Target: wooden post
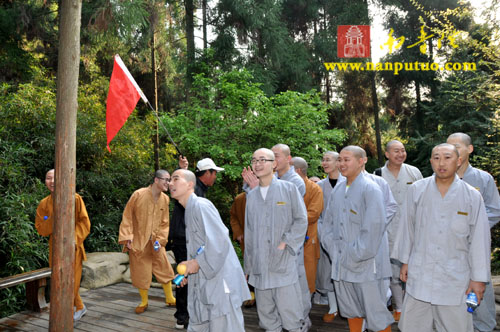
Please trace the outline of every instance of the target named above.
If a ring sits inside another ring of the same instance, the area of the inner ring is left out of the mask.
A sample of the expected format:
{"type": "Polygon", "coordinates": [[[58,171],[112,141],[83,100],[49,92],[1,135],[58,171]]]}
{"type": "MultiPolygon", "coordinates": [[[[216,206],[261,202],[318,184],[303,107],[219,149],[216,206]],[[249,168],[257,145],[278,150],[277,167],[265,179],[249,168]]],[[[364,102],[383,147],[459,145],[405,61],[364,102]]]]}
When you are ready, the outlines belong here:
{"type": "Polygon", "coordinates": [[[152,37],[151,40],[151,62],[152,70],[154,81],[154,110],[156,113],[155,127],[154,142],[154,158],[155,170],[156,172],[159,168],[159,125],[158,121],[159,117],[158,110],[158,95],[157,80],[156,59],[155,55],[156,41],[155,31],[157,22],[157,16],[153,3],[152,9],[152,13],[150,19],[152,37]]]}
{"type": "Polygon", "coordinates": [[[52,271],[49,331],[73,331],[74,260],[75,259],[74,212],[76,167],[76,127],[78,82],[80,53],[81,0],[60,0],[59,44],[57,89],[56,132],[55,161],[55,184],[52,271]]]}

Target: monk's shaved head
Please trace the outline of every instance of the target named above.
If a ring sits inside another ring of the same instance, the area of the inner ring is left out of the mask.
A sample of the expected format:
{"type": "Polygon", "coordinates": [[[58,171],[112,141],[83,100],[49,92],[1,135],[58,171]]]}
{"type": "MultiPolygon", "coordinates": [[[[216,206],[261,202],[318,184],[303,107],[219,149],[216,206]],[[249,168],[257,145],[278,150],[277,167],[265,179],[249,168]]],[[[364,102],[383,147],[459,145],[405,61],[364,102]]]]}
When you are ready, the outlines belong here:
{"type": "Polygon", "coordinates": [[[323,154],[323,158],[325,156],[329,156],[335,159],[336,160],[338,159],[339,155],[340,154],[334,151],[328,151],[323,154]]]}
{"type": "Polygon", "coordinates": [[[271,148],[274,149],[278,149],[282,152],[284,156],[290,156],[291,154],[291,152],[289,146],[285,144],[283,144],[279,143],[281,144],[277,144],[271,148]]]}
{"type": "Polygon", "coordinates": [[[352,153],[354,157],[355,157],[358,159],[365,158],[366,156],[366,151],[360,147],[359,146],[351,145],[343,148],[342,151],[348,151],[352,153]]]}
{"type": "Polygon", "coordinates": [[[193,183],[193,189],[196,184],[196,177],[194,173],[188,170],[182,169],[178,169],[173,173],[180,174],[185,181],[189,183],[193,183]]]}
{"type": "Polygon", "coordinates": [[[302,174],[306,175],[307,174],[308,164],[303,158],[299,157],[293,157],[291,161],[292,161],[292,163],[295,168],[296,169],[300,169],[302,173],[302,174]]]}
{"type": "Polygon", "coordinates": [[[459,157],[459,153],[457,149],[454,145],[447,143],[442,143],[440,144],[435,146],[432,150],[432,153],[433,155],[435,151],[440,148],[446,148],[451,150],[455,155],[456,153],[457,158],[459,157]]]}
{"type": "Polygon", "coordinates": [[[266,156],[269,160],[270,159],[274,160],[274,155],[273,151],[267,148],[260,148],[254,152],[254,156],[257,152],[263,152],[266,156]]]}
{"type": "Polygon", "coordinates": [[[398,140],[393,140],[389,141],[386,145],[386,151],[390,151],[390,149],[394,146],[400,146],[404,147],[403,143],[398,140]]]}
{"type": "Polygon", "coordinates": [[[471,137],[467,134],[459,132],[457,132],[448,136],[447,141],[451,139],[456,138],[460,139],[461,142],[466,146],[472,145],[471,137]]]}

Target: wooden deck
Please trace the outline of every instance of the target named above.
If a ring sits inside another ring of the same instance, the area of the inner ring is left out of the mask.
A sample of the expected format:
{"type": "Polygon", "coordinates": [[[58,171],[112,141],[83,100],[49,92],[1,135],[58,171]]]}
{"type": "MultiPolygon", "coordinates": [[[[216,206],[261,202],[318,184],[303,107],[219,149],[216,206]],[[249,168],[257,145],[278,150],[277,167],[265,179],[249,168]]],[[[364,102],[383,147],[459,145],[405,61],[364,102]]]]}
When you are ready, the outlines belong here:
{"type": "MultiPolygon", "coordinates": [[[[139,331],[158,331],[165,332],[176,331],[174,314],[175,308],[165,306],[163,290],[152,288],[149,294],[149,308],[145,313],[138,315],[133,312],[139,301],[139,295],[136,289],[129,284],[121,283],[80,293],[88,310],[87,314],[73,327],[75,331],[101,332],[108,331],[132,332],[139,331]]],[[[49,322],[49,312],[40,313],[28,312],[22,312],[6,318],[0,319],[0,331],[26,331],[35,332],[48,330],[49,322]]],[[[322,316],[327,310],[326,306],[314,305],[310,316],[313,323],[310,332],[336,331],[340,332],[348,331],[347,320],[337,316],[332,324],[322,322],[322,316]]],[[[258,320],[255,308],[244,308],[245,326],[247,332],[256,331],[263,331],[258,326],[258,320]]],[[[395,323],[391,331],[399,331],[395,323]]]]}

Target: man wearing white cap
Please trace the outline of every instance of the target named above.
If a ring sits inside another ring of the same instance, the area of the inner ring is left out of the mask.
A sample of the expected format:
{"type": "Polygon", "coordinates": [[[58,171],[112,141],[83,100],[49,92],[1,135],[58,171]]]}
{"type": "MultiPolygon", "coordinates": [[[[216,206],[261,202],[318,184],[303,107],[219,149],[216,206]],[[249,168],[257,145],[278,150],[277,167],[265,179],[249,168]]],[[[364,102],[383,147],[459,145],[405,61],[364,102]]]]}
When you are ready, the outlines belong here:
{"type": "Polygon", "coordinates": [[[198,161],[195,172],[196,178],[196,188],[200,187],[203,192],[203,196],[195,192],[199,196],[204,197],[209,187],[213,186],[217,177],[217,172],[224,171],[224,168],[219,167],[215,164],[213,160],[209,158],[206,158],[198,161]]]}
{"type": "MultiPolygon", "coordinates": [[[[176,199],[172,216],[169,239],[169,246],[173,252],[177,263],[187,260],[186,234],[185,233],[186,228],[185,221],[185,209],[176,199]]],[[[195,194],[199,197],[205,197],[208,188],[214,185],[217,176],[217,172],[223,171],[225,169],[217,166],[211,158],[206,158],[198,161],[195,172],[196,177],[195,194]]],[[[175,328],[180,329],[187,328],[189,319],[187,307],[188,286],[176,289],[176,307],[177,311],[174,315],[177,320],[175,328]]],[[[188,162],[185,157],[181,157],[179,164],[180,168],[184,169],[188,169],[188,162]]]]}

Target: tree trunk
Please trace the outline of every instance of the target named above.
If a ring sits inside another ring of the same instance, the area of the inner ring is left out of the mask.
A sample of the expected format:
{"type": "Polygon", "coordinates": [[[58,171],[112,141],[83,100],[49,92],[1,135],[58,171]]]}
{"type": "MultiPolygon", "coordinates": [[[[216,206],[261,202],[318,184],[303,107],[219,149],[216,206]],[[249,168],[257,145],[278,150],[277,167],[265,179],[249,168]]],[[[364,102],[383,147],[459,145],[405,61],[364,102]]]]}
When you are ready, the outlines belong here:
{"type": "Polygon", "coordinates": [[[326,83],[325,87],[326,93],[326,104],[329,105],[330,103],[330,91],[331,93],[330,84],[329,73],[327,70],[325,76],[326,83]]]}
{"type": "Polygon", "coordinates": [[[151,54],[151,60],[152,72],[154,80],[154,110],[156,113],[155,130],[155,134],[153,139],[154,143],[154,157],[155,171],[159,169],[159,125],[158,121],[159,117],[158,112],[158,98],[157,79],[156,62],[155,51],[156,45],[155,30],[155,26],[152,26],[151,54]]]}
{"type": "Polygon", "coordinates": [[[187,91],[186,95],[189,96],[189,90],[192,84],[193,80],[193,68],[195,60],[195,52],[194,29],[194,5],[193,0],[185,0],[186,24],[186,34],[187,50],[186,48],[187,55],[187,59],[186,65],[187,75],[186,79],[187,85],[187,91]]]}
{"type": "Polygon", "coordinates": [[[202,0],[202,9],[203,23],[202,21],[203,27],[203,47],[206,51],[208,42],[207,41],[207,0],[202,0]]]}
{"type": "Polygon", "coordinates": [[[76,147],[76,125],[78,104],[77,100],[80,54],[81,0],[62,0],[60,9],[58,69],[56,119],[55,168],[54,217],[53,234],[51,291],[49,331],[73,331],[73,303],[74,283],[75,239],[74,233],[75,211],[76,147]]]}
{"type": "Polygon", "coordinates": [[[416,122],[416,126],[415,126],[418,132],[422,133],[423,127],[423,116],[421,108],[421,94],[420,85],[418,81],[415,81],[416,97],[416,111],[415,116],[416,122]]]}
{"type": "Polygon", "coordinates": [[[375,126],[376,140],[377,151],[378,163],[380,167],[384,164],[384,156],[382,152],[381,136],[379,116],[378,98],[376,88],[375,76],[375,72],[373,72],[370,78],[371,80],[371,89],[373,109],[375,126]]]}

